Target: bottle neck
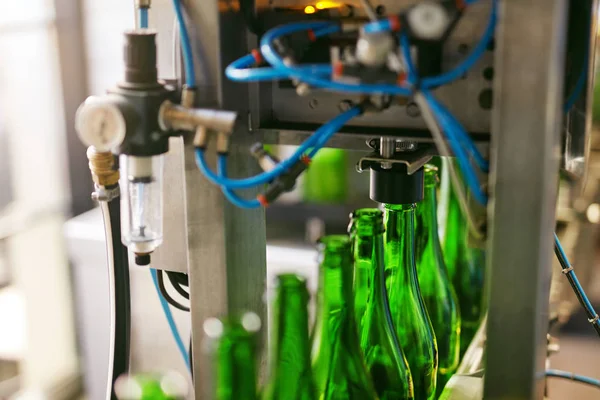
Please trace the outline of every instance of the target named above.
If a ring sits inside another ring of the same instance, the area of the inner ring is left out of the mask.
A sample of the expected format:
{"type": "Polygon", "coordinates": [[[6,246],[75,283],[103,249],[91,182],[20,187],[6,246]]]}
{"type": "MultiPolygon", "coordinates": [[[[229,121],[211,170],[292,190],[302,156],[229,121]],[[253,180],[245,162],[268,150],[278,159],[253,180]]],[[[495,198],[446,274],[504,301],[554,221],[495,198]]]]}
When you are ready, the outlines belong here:
{"type": "Polygon", "coordinates": [[[454,188],[450,187],[449,192],[448,211],[445,237],[456,243],[467,243],[467,228],[458,199],[454,191],[454,188]]]}
{"type": "Polygon", "coordinates": [[[422,202],[417,205],[416,218],[420,233],[419,237],[426,237],[428,241],[436,239],[438,234],[437,211],[437,202],[436,185],[426,185],[424,191],[424,198],[422,202]]]}
{"type": "Polygon", "coordinates": [[[386,251],[386,267],[390,273],[395,285],[403,285],[411,288],[411,290],[418,289],[418,284],[416,272],[414,253],[415,239],[414,241],[415,223],[415,204],[405,204],[401,205],[386,205],[385,239],[386,251]]]}
{"type": "Polygon", "coordinates": [[[304,367],[310,367],[310,354],[307,304],[308,304],[308,294],[305,284],[301,286],[291,287],[279,287],[275,306],[273,328],[273,347],[271,351],[271,377],[275,378],[278,374],[295,374],[304,367]],[[294,363],[290,364],[290,358],[294,359],[294,363]]]}
{"type": "Polygon", "coordinates": [[[331,252],[326,248],[321,254],[322,260],[319,273],[319,293],[320,311],[327,312],[338,311],[344,308],[352,306],[352,269],[353,263],[351,251],[341,252],[331,252]]]}
{"type": "Polygon", "coordinates": [[[227,400],[232,400],[240,398],[256,399],[256,384],[255,355],[252,335],[250,334],[241,327],[237,327],[225,328],[229,330],[219,341],[218,349],[217,376],[217,381],[216,390],[218,399],[227,400]]]}
{"type": "Polygon", "coordinates": [[[368,280],[354,283],[361,286],[354,289],[362,290],[372,290],[378,294],[384,283],[384,237],[383,233],[377,233],[371,236],[359,235],[353,236],[354,246],[354,256],[355,268],[359,268],[366,269],[368,280]]]}

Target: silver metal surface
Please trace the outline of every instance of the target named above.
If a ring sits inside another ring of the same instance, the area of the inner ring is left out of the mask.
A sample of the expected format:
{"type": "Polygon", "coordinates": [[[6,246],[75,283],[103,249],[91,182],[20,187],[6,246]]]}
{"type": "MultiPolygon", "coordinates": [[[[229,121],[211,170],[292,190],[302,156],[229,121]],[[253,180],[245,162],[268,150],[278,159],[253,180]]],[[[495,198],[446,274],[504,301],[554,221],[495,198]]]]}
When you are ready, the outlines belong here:
{"type": "Polygon", "coordinates": [[[489,209],[491,233],[488,245],[488,263],[491,267],[487,280],[490,291],[490,298],[488,318],[486,371],[484,398],[491,400],[543,399],[549,290],[559,154],[558,140],[562,117],[562,104],[566,19],[566,0],[506,0],[500,2],[499,25],[496,36],[496,51],[492,145],[491,205],[489,209]]]}
{"type": "Polygon", "coordinates": [[[176,130],[195,131],[199,126],[220,132],[231,132],[237,119],[237,113],[232,111],[197,108],[189,108],[175,104],[167,100],[161,106],[159,112],[159,124],[163,130],[176,130]]]}
{"type": "MultiPolygon", "coordinates": [[[[294,144],[294,138],[288,135],[288,130],[310,131],[308,124],[321,124],[338,114],[340,101],[347,100],[358,101],[360,97],[314,90],[308,96],[298,97],[293,87],[276,84],[255,84],[255,104],[253,114],[254,128],[262,133],[273,128],[279,137],[278,142],[282,144],[294,144]],[[318,103],[317,107],[311,106],[318,103]]],[[[484,78],[483,73],[486,68],[493,67],[493,53],[488,50],[465,78],[436,90],[436,95],[470,132],[486,133],[490,131],[490,120],[491,112],[481,107],[479,97],[482,92],[491,88],[492,83],[484,78]]],[[[469,7],[465,14],[446,43],[444,51],[445,69],[449,69],[462,60],[475,45],[487,25],[491,2],[483,1],[469,7]]],[[[351,134],[373,134],[373,127],[383,127],[396,131],[392,134],[400,136],[412,136],[410,130],[426,129],[423,119],[408,112],[409,104],[405,103],[393,105],[383,113],[366,114],[351,121],[348,126],[353,128],[351,134]]],[[[404,9],[419,0],[384,0],[376,3],[384,6],[388,15],[404,9]]],[[[302,0],[276,0],[270,5],[274,7],[283,6],[303,6],[306,2],[302,0]]],[[[415,139],[421,141],[430,141],[430,135],[415,139]]],[[[356,0],[356,11],[361,14],[360,3],[356,0]]],[[[267,7],[265,1],[261,0],[259,6],[267,7]]],[[[237,53],[236,58],[241,56],[245,53],[237,53]]]]}
{"type": "MultiPolygon", "coordinates": [[[[196,166],[191,138],[185,143],[185,173],[187,208],[187,230],[189,253],[189,274],[192,309],[192,339],[194,357],[195,399],[211,399],[211,366],[208,359],[202,356],[203,323],[206,318],[244,311],[252,311],[258,314],[267,327],[266,310],[263,298],[266,279],[266,240],[264,210],[240,210],[225,200],[219,188],[206,180],[196,166]]],[[[201,106],[239,111],[239,115],[246,115],[249,106],[248,85],[233,83],[223,79],[222,73],[226,65],[247,51],[245,32],[241,15],[232,9],[233,5],[225,1],[203,0],[186,1],[186,7],[192,26],[192,45],[195,50],[198,80],[198,100],[201,106]]],[[[229,175],[233,177],[251,176],[259,172],[258,164],[250,155],[249,146],[255,139],[244,125],[245,117],[241,119],[233,133],[229,156],[229,175]]],[[[215,167],[215,149],[210,147],[206,154],[210,166],[215,167]]],[[[253,197],[258,193],[248,190],[239,195],[253,197]]]]}

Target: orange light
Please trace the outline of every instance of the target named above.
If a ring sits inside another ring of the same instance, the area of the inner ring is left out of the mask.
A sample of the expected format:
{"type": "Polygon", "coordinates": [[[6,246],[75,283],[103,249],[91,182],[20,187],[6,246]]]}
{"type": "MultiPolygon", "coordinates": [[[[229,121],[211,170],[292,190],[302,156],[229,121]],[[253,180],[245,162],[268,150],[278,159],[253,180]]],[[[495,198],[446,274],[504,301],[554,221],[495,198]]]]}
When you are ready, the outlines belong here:
{"type": "Polygon", "coordinates": [[[306,6],[304,10],[305,14],[314,14],[316,11],[315,7],[308,5],[310,6],[306,6]]]}
{"type": "Polygon", "coordinates": [[[331,1],[320,1],[316,4],[316,8],[320,10],[327,9],[336,8],[340,8],[342,5],[343,4],[331,1]]]}

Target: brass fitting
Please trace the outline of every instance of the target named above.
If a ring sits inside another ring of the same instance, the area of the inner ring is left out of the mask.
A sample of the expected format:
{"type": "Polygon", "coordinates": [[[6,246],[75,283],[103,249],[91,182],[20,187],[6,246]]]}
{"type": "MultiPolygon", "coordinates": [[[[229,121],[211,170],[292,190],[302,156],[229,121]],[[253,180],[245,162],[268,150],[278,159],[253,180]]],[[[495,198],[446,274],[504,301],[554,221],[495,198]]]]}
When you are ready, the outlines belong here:
{"type": "Polygon", "coordinates": [[[119,173],[118,169],[114,169],[115,165],[114,155],[110,152],[98,152],[94,146],[90,146],[86,152],[89,162],[89,167],[95,184],[102,187],[109,187],[117,184],[119,180],[119,173]]]}
{"type": "Polygon", "coordinates": [[[151,0],[136,0],[135,4],[137,8],[150,8],[151,6],[151,0]]]}
{"type": "Polygon", "coordinates": [[[193,108],[195,101],[195,90],[185,85],[182,91],[181,98],[181,105],[186,108],[193,108]]]}

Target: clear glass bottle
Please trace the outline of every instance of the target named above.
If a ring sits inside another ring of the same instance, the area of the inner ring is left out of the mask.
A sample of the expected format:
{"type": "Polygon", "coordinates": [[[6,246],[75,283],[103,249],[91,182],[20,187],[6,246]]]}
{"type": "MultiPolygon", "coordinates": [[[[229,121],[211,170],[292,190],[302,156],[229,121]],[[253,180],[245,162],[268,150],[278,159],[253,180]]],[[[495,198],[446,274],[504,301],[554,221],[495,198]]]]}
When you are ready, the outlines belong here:
{"type": "Polygon", "coordinates": [[[378,399],[370,376],[365,364],[360,346],[354,311],[352,287],[352,279],[353,263],[350,237],[339,235],[324,236],[320,241],[320,264],[316,322],[311,339],[312,347],[312,367],[319,400],[369,400],[378,399]]]}
{"type": "Polygon", "coordinates": [[[442,252],[438,233],[436,195],[438,180],[437,167],[426,164],[424,178],[424,200],[417,204],[415,254],[420,290],[433,326],[438,348],[438,355],[439,359],[437,388],[439,393],[459,365],[460,354],[460,342],[461,322],[457,299],[451,282],[448,276],[442,252]]]}
{"type": "Polygon", "coordinates": [[[385,261],[387,277],[387,286],[391,310],[397,335],[408,362],[413,380],[415,399],[424,400],[435,399],[438,362],[438,355],[435,335],[422,298],[418,281],[414,255],[415,217],[416,204],[405,204],[397,205],[385,204],[385,261]]]}
{"type": "Polygon", "coordinates": [[[376,209],[360,209],[353,212],[350,228],[350,233],[353,243],[355,270],[354,293],[362,304],[362,294],[366,293],[366,302],[363,315],[360,315],[359,331],[360,343],[367,367],[373,379],[376,392],[381,400],[410,400],[414,399],[412,379],[407,361],[401,348],[394,329],[385,282],[384,248],[383,237],[384,230],[383,221],[383,213],[376,209]],[[365,271],[366,279],[356,280],[357,272],[365,271]]]}

